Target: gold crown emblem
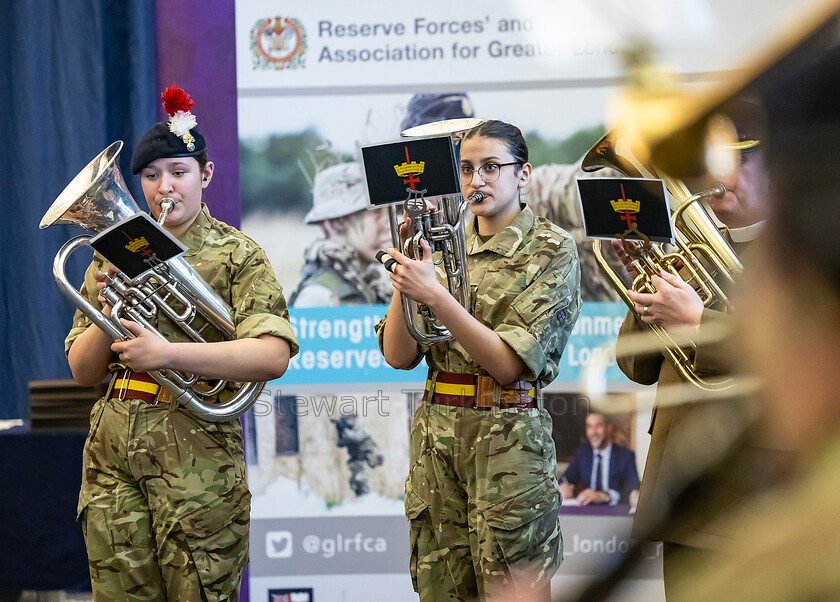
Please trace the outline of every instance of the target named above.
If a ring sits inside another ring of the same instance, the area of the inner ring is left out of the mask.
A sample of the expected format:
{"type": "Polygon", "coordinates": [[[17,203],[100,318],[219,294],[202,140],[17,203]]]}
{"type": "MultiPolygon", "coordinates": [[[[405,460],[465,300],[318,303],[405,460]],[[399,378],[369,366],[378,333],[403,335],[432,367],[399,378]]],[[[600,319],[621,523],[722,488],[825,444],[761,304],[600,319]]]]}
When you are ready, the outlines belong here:
{"type": "Polygon", "coordinates": [[[614,200],[610,201],[614,211],[619,213],[624,212],[629,212],[638,213],[640,209],[640,201],[633,201],[629,199],[624,199],[620,200],[614,200]]]}
{"type": "Polygon", "coordinates": [[[129,242],[129,244],[125,245],[125,248],[134,253],[135,253],[142,248],[146,247],[149,243],[145,237],[139,237],[141,238],[136,238],[129,242]]]}
{"type": "Polygon", "coordinates": [[[422,174],[424,171],[425,161],[418,162],[414,161],[408,163],[408,162],[393,166],[398,176],[403,177],[409,174],[422,174]]]}

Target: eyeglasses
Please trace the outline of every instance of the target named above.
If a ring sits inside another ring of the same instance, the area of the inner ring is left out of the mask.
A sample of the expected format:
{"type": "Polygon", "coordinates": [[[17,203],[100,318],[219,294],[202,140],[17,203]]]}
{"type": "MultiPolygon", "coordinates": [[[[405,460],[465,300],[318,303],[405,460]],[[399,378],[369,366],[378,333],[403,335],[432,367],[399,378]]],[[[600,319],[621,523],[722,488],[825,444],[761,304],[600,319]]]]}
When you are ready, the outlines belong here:
{"type": "Polygon", "coordinates": [[[462,183],[467,183],[471,182],[474,174],[477,173],[484,183],[493,183],[499,179],[502,167],[513,165],[522,165],[522,162],[518,161],[501,164],[493,163],[487,163],[476,169],[469,165],[462,165],[460,168],[460,175],[462,183]]]}

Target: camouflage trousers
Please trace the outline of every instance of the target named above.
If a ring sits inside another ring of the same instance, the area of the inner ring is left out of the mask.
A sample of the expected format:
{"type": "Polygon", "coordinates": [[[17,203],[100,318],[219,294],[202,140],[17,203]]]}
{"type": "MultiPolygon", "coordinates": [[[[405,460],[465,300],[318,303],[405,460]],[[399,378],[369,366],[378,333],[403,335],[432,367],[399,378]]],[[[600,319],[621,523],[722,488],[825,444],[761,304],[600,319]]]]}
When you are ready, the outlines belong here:
{"type": "Polygon", "coordinates": [[[246,481],[242,441],[239,422],[209,423],[198,420],[182,408],[170,413],[168,404],[151,405],[139,400],[101,399],[91,412],[91,428],[83,451],[83,474],[78,511],[84,532],[95,601],[205,601],[237,600],[240,580],[248,560],[250,497],[246,481]]]}
{"type": "Polygon", "coordinates": [[[558,516],[560,499],[556,484],[555,450],[551,435],[551,418],[544,409],[493,408],[485,410],[444,406],[424,402],[415,414],[411,435],[411,468],[406,484],[405,507],[410,524],[411,563],[410,570],[415,590],[419,593],[421,602],[439,602],[445,600],[507,600],[518,594],[533,593],[547,586],[562,561],[563,543],[558,516]]]}

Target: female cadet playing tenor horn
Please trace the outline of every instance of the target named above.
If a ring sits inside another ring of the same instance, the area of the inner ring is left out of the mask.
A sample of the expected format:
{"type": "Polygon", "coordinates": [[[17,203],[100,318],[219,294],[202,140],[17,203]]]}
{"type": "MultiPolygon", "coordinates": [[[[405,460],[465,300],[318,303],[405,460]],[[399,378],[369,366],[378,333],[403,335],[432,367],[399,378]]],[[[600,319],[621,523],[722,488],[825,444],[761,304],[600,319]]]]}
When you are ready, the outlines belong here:
{"type": "Polygon", "coordinates": [[[550,599],[549,581],[562,560],[562,537],[558,520],[559,497],[550,417],[540,402],[539,391],[556,377],[560,358],[580,309],[580,273],[574,240],[563,230],[535,214],[518,199],[531,174],[526,143],[518,127],[499,121],[487,121],[469,132],[461,145],[460,168],[462,193],[467,199],[480,192],[484,199],[470,205],[474,216],[465,229],[471,297],[469,312],[455,300],[437,278],[428,243],[422,242],[423,259],[412,259],[392,248],[387,253],[397,261],[391,276],[395,289],[386,317],[377,327],[380,346],[390,366],[411,370],[424,356],[429,366],[424,402],[415,415],[411,432],[411,468],[406,484],[405,508],[411,524],[411,575],[421,601],[449,599],[550,599]],[[429,307],[455,339],[428,347],[419,345],[409,334],[402,315],[401,294],[429,307]]]}

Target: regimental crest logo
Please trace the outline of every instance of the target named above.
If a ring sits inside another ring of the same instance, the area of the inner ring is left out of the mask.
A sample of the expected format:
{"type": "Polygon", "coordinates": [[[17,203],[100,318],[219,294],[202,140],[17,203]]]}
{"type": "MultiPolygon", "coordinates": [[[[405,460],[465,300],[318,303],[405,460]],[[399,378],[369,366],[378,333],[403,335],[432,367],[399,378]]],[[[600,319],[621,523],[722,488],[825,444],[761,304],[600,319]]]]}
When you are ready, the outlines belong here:
{"type": "Polygon", "coordinates": [[[626,223],[629,232],[637,229],[636,216],[639,212],[641,207],[641,202],[637,200],[635,201],[627,198],[623,184],[620,184],[621,193],[622,195],[620,199],[612,200],[609,201],[613,209],[613,211],[621,215],[620,219],[626,223]]]}
{"type": "Polygon", "coordinates": [[[278,70],[304,68],[307,45],[306,33],[304,27],[298,19],[287,17],[277,16],[258,20],[252,28],[250,34],[250,47],[253,57],[253,69],[278,70]]]}
{"type": "Polygon", "coordinates": [[[133,253],[137,253],[139,251],[143,248],[147,247],[149,243],[145,237],[138,237],[131,240],[125,247],[127,249],[133,253]]]}
{"type": "Polygon", "coordinates": [[[409,194],[403,206],[411,217],[415,218],[427,208],[423,199],[427,190],[417,190],[415,185],[421,181],[418,176],[424,173],[425,169],[425,161],[418,162],[410,160],[408,147],[406,144],[405,149],[406,160],[403,163],[393,166],[397,175],[403,179],[403,184],[407,184],[410,186],[404,190],[409,194]]]}

